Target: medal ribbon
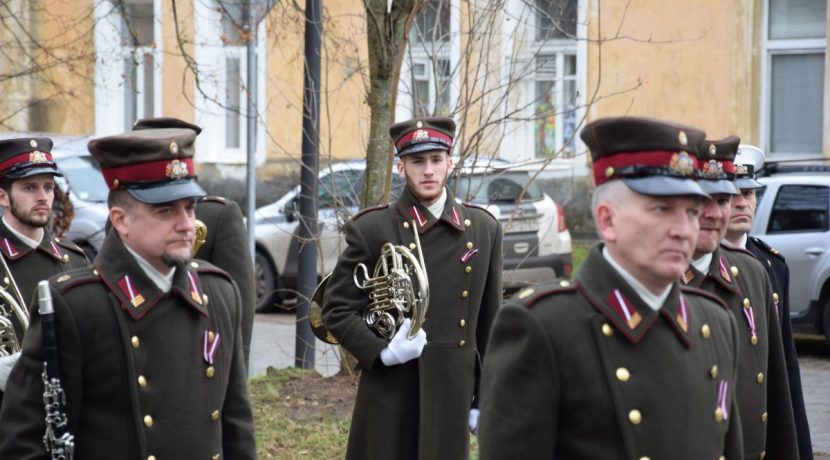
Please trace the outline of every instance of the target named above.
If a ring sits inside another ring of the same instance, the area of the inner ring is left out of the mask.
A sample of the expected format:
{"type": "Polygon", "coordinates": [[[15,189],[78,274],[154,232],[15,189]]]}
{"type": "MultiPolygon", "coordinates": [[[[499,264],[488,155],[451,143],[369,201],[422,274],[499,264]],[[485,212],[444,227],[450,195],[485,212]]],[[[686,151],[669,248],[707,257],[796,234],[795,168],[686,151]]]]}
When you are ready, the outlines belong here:
{"type": "Polygon", "coordinates": [[[728,407],[727,403],[728,393],[728,382],[725,380],[720,380],[718,388],[718,407],[722,410],[724,420],[728,419],[728,407]]]}
{"type": "Polygon", "coordinates": [[[203,350],[203,356],[206,362],[208,362],[211,366],[214,362],[214,357],[217,350],[220,339],[220,334],[216,333],[213,341],[210,340],[209,335],[209,331],[206,330],[204,333],[203,350]]]}
{"type": "Polygon", "coordinates": [[[756,328],[754,310],[752,306],[747,307],[743,308],[743,313],[746,318],[749,325],[749,329],[752,337],[757,337],[756,328]]]}
{"type": "Polygon", "coordinates": [[[465,263],[469,261],[472,257],[474,255],[479,252],[479,249],[475,248],[477,249],[472,249],[467,251],[460,259],[462,263],[465,263]]]}

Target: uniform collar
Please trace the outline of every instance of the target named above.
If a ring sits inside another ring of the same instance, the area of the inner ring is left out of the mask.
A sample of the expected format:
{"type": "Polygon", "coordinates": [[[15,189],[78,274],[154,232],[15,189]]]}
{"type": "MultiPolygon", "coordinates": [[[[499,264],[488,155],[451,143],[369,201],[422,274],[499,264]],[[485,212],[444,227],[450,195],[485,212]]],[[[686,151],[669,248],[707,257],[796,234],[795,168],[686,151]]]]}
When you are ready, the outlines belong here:
{"type": "Polygon", "coordinates": [[[32,251],[40,251],[63,263],[68,262],[69,258],[64,249],[58,244],[61,240],[51,235],[44,227],[44,235],[39,245],[33,248],[20,239],[14,231],[7,225],[3,219],[0,219],[0,233],[2,233],[0,243],[0,251],[10,260],[15,260],[25,256],[32,251]]]}
{"type": "MultiPolygon", "coordinates": [[[[119,301],[124,309],[135,320],[140,320],[155,307],[165,294],[146,274],[119,237],[116,231],[112,230],[107,237],[100,252],[104,256],[95,258],[95,267],[108,289],[119,301]]],[[[176,267],[169,294],[177,296],[201,315],[207,317],[206,300],[197,272],[189,265],[181,264],[176,267]]]]}
{"type": "Polygon", "coordinates": [[[437,217],[432,215],[429,211],[414,195],[408,187],[405,187],[399,198],[396,202],[396,207],[399,213],[408,222],[415,221],[419,233],[423,234],[437,223],[442,221],[459,231],[465,231],[469,223],[462,211],[462,207],[456,202],[452,193],[445,186],[446,200],[442,214],[437,217]]]}
{"type": "Polygon", "coordinates": [[[705,279],[710,279],[717,284],[734,293],[741,293],[734,274],[736,269],[729,262],[723,254],[719,246],[711,255],[711,259],[705,272],[695,268],[695,265],[691,265],[683,276],[682,281],[686,284],[695,287],[700,287],[705,279]]]}
{"type": "Polygon", "coordinates": [[[687,349],[691,345],[688,337],[691,312],[677,282],[672,283],[668,294],[659,310],[655,311],[647,305],[631,286],[601,255],[602,246],[601,242],[592,249],[576,276],[581,293],[606,320],[630,342],[636,344],[647,334],[661,315],[687,349]]]}

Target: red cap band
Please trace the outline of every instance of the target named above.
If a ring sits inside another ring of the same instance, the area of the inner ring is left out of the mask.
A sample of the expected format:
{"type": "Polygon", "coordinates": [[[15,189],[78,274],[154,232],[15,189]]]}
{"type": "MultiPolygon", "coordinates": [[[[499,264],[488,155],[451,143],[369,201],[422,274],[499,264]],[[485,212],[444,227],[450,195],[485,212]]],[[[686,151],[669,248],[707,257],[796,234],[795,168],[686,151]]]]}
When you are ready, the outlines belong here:
{"type": "Polygon", "coordinates": [[[19,154],[0,163],[0,171],[4,171],[11,168],[20,163],[31,163],[34,165],[52,162],[52,156],[50,152],[40,151],[35,150],[35,151],[19,154]]]}
{"type": "Polygon", "coordinates": [[[194,176],[194,170],[192,158],[182,158],[184,159],[164,160],[133,164],[123,166],[104,169],[101,171],[110,190],[118,189],[120,186],[143,182],[155,182],[175,180],[188,178],[194,176]]]}
{"type": "Polygon", "coordinates": [[[678,176],[687,176],[691,178],[698,166],[697,157],[686,152],[668,151],[646,151],[644,152],[624,152],[600,158],[594,161],[593,166],[595,185],[599,185],[618,176],[618,170],[630,167],[665,167],[671,169],[678,176]]]}
{"type": "Polygon", "coordinates": [[[446,134],[440,131],[428,128],[422,128],[410,132],[400,137],[395,144],[397,149],[400,150],[411,141],[419,141],[440,140],[447,144],[448,149],[452,147],[452,138],[446,134]]]}

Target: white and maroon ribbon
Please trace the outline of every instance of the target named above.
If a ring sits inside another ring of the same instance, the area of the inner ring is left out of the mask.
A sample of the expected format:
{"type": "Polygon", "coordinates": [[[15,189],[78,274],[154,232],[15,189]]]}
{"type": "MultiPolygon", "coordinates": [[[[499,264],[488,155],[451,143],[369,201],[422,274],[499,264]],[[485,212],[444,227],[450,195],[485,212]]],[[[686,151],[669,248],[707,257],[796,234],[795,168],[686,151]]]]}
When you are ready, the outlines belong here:
{"type": "Polygon", "coordinates": [[[412,206],[410,210],[410,213],[411,217],[417,221],[420,227],[422,227],[427,224],[427,220],[416,206],[412,206]]]}
{"type": "Polygon", "coordinates": [[[53,255],[57,258],[62,258],[62,254],[63,255],[54,241],[50,241],[51,246],[53,253],[53,255]]]}
{"type": "Polygon", "coordinates": [[[202,297],[195,280],[192,272],[188,271],[187,274],[189,280],[191,295],[192,299],[198,303],[202,305],[202,297]]]}
{"type": "Polygon", "coordinates": [[[679,296],[680,303],[680,307],[677,313],[676,318],[678,323],[685,332],[688,332],[688,310],[686,302],[684,296],[679,296]]]}
{"type": "Polygon", "coordinates": [[[6,247],[9,257],[13,257],[17,255],[18,253],[14,247],[10,242],[9,240],[4,238],[4,240],[3,241],[6,247]]]}
{"type": "Polygon", "coordinates": [[[723,419],[726,420],[728,419],[728,403],[727,405],[728,397],[728,382],[725,380],[720,380],[718,387],[718,406],[721,410],[723,415],[723,419]]]}
{"type": "Polygon", "coordinates": [[[462,263],[467,263],[475,254],[479,252],[479,249],[475,248],[477,249],[471,249],[466,252],[460,259],[462,263]]]}
{"type": "Polygon", "coordinates": [[[455,207],[453,207],[452,210],[452,220],[456,225],[460,226],[461,224],[460,217],[455,207]]]}
{"type": "Polygon", "coordinates": [[[749,327],[750,332],[752,337],[756,337],[757,335],[754,309],[750,304],[750,306],[743,308],[743,313],[747,320],[749,327]]]}
{"type": "Polygon", "coordinates": [[[214,357],[217,350],[220,339],[220,334],[218,333],[215,334],[213,340],[210,339],[210,335],[212,335],[207,329],[204,333],[203,350],[203,356],[206,362],[211,365],[214,363],[214,357]]]}

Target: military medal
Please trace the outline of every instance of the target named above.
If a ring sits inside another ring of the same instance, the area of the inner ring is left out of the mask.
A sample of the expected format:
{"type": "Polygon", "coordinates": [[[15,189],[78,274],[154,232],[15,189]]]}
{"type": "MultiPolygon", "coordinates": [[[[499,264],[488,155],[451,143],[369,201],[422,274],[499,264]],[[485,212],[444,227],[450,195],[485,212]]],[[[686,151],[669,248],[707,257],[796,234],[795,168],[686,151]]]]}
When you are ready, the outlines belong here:
{"type": "Polygon", "coordinates": [[[460,261],[463,263],[467,263],[475,254],[479,252],[479,249],[475,248],[477,249],[471,249],[466,252],[461,258],[460,261]]]}
{"type": "Polygon", "coordinates": [[[220,339],[220,334],[212,331],[207,331],[207,329],[204,333],[203,348],[203,356],[206,362],[211,365],[214,363],[214,357],[217,350],[220,339]]]}
{"type": "Polygon", "coordinates": [[[728,382],[725,380],[720,380],[718,387],[718,406],[715,412],[716,421],[721,422],[728,419],[728,406],[727,402],[728,398],[728,382]]]}
{"type": "Polygon", "coordinates": [[[748,299],[745,300],[743,311],[745,317],[746,317],[751,335],[751,342],[753,345],[757,344],[758,340],[756,328],[754,311],[753,307],[749,304],[748,299]]]}

